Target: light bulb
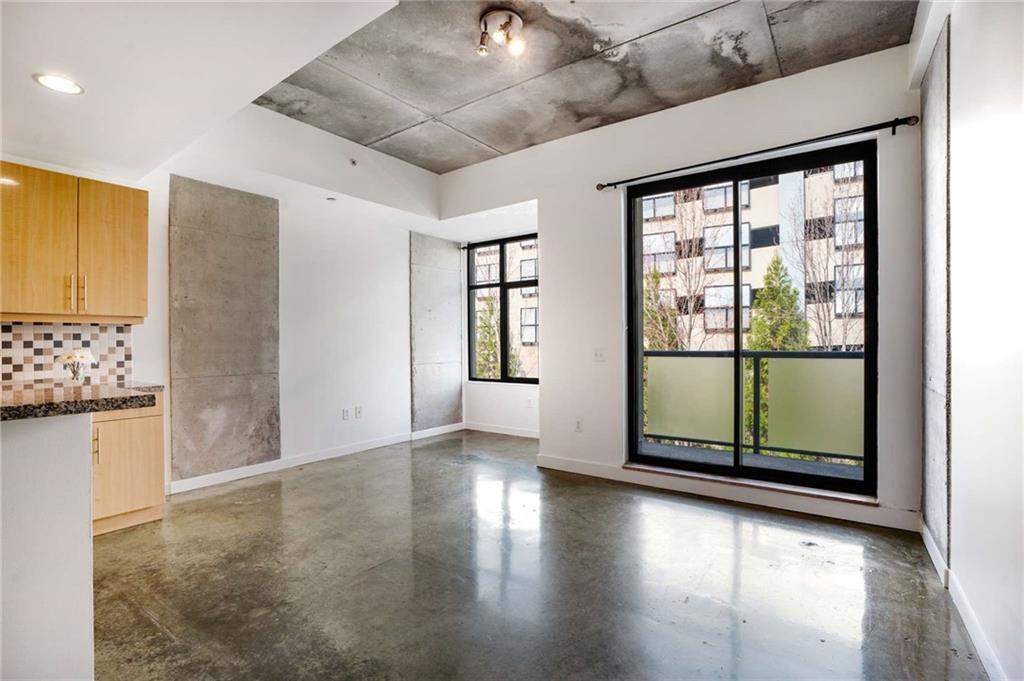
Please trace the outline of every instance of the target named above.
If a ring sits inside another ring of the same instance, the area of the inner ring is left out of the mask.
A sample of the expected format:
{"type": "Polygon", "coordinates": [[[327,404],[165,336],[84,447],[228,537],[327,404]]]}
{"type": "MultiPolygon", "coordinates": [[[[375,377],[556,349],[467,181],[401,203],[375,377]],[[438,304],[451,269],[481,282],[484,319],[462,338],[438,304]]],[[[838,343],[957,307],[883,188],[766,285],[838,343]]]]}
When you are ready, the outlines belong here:
{"type": "Polygon", "coordinates": [[[507,35],[504,28],[500,28],[491,33],[491,38],[496,44],[500,45],[504,45],[507,39],[507,35]]]}
{"type": "Polygon", "coordinates": [[[477,46],[476,50],[476,54],[480,56],[487,56],[489,53],[489,49],[484,45],[482,44],[477,46]]]}
{"type": "Polygon", "coordinates": [[[514,57],[519,57],[524,53],[526,46],[525,40],[520,36],[516,36],[510,40],[507,46],[509,53],[514,57]]]}

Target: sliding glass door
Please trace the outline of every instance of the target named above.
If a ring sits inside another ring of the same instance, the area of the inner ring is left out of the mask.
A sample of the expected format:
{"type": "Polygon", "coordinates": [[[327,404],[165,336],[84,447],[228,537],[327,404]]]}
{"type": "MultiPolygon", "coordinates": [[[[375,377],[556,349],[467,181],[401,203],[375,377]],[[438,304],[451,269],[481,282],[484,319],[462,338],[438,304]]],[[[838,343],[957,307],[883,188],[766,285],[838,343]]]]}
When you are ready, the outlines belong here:
{"type": "Polygon", "coordinates": [[[628,191],[630,307],[630,459],[635,462],[873,495],[876,485],[876,296],[875,143],[864,142],[631,187],[628,191]]]}

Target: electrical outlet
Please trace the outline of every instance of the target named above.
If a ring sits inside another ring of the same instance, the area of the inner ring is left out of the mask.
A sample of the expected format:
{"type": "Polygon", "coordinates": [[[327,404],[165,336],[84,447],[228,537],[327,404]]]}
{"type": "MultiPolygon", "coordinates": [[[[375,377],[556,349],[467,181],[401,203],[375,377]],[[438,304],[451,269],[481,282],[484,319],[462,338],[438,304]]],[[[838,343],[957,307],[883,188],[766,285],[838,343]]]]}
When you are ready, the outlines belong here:
{"type": "Polygon", "coordinates": [[[577,419],[575,423],[575,432],[580,433],[584,432],[583,431],[583,422],[581,419],[577,419]]]}
{"type": "Polygon", "coordinates": [[[360,406],[355,406],[354,411],[354,415],[355,419],[361,419],[362,413],[362,407],[360,406]]]}
{"type": "Polygon", "coordinates": [[[345,420],[349,420],[350,415],[349,413],[349,409],[347,408],[343,408],[342,411],[342,419],[345,420]]]}
{"type": "Polygon", "coordinates": [[[606,361],[606,351],[604,347],[595,347],[592,354],[593,362],[598,363],[602,363],[606,361]]]}

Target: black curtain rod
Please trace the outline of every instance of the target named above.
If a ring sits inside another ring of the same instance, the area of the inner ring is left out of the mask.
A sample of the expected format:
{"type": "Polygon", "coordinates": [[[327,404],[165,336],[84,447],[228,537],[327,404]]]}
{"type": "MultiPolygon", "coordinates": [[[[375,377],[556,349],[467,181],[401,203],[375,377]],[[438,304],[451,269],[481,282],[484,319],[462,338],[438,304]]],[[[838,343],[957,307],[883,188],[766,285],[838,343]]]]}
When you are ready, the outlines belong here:
{"type": "Polygon", "coordinates": [[[891,129],[894,136],[896,132],[896,128],[903,125],[914,126],[918,124],[920,120],[918,116],[909,116],[892,119],[892,121],[884,122],[791,143],[711,161],[695,164],[674,169],[595,185],[598,192],[606,188],[614,188],[624,184],[629,184],[644,180],[683,172],[689,170],[711,165],[738,160],[752,156],[779,151],[791,148],[884,129],[891,129]]]}

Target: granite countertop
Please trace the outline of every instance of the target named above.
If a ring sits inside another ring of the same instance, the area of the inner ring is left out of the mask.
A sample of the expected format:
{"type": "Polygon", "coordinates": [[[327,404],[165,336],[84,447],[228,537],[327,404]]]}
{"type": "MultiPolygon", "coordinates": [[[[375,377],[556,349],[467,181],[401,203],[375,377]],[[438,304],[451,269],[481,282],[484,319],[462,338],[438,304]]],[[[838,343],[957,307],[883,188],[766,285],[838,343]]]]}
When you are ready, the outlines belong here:
{"type": "Polygon", "coordinates": [[[163,391],[162,385],[134,381],[124,382],[89,382],[79,383],[47,380],[32,382],[7,382],[0,385],[0,421],[23,419],[151,407],[157,403],[155,393],[163,391]]]}

